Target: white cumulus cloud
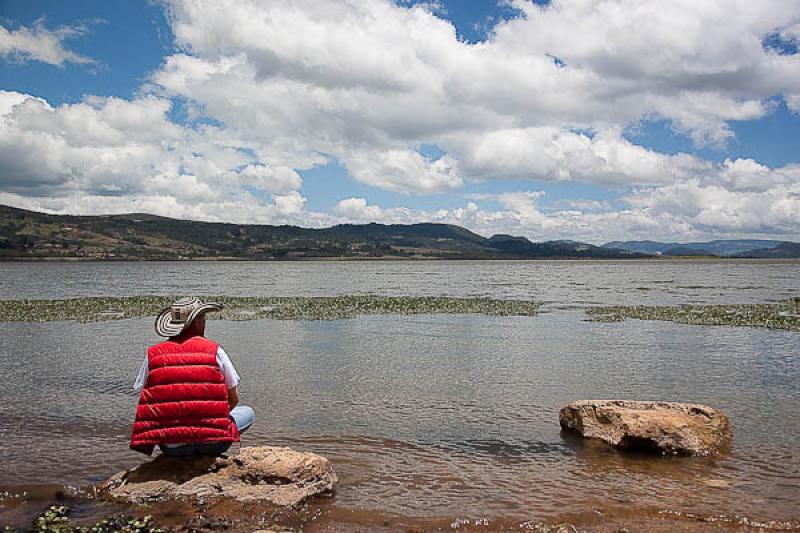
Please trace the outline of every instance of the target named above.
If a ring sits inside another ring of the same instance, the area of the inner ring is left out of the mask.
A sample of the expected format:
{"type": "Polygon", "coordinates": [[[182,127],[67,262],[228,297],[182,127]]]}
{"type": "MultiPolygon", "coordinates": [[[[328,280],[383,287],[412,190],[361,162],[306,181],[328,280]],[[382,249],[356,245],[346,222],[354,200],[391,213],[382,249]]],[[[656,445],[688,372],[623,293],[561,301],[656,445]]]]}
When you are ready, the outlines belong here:
{"type": "Polygon", "coordinates": [[[21,26],[15,29],[9,29],[0,25],[0,56],[20,62],[38,61],[61,67],[66,63],[86,64],[95,62],[90,58],[81,55],[64,48],[63,41],[85,34],[87,30],[81,26],[73,27],[63,26],[53,30],[46,28],[42,20],[38,20],[30,27],[21,26]]]}
{"type": "Polygon", "coordinates": [[[362,151],[349,154],[345,160],[348,171],[354,178],[365,183],[388,190],[403,193],[440,193],[459,188],[464,183],[458,173],[458,164],[452,157],[447,155],[435,160],[428,158],[413,150],[387,150],[379,152],[371,151],[362,151]]]}
{"type": "Polygon", "coordinates": [[[81,102],[53,107],[45,100],[16,92],[0,91],[0,188],[4,202],[25,207],[80,213],[122,212],[144,210],[158,214],[196,219],[274,222],[297,216],[300,222],[305,198],[298,192],[303,182],[294,169],[281,165],[271,166],[257,158],[258,146],[239,141],[220,128],[205,126],[190,128],[176,124],[168,118],[171,101],[157,96],[145,96],[132,100],[90,97],[81,102]]]}
{"type": "MultiPolygon", "coordinates": [[[[54,106],[43,99],[10,91],[0,92],[0,201],[64,212],[114,212],[140,210],[210,220],[293,223],[316,226],[349,221],[435,221],[462,224],[481,232],[515,232],[534,238],[580,238],[593,241],[636,236],[658,238],[773,234],[797,238],[800,232],[797,202],[800,164],[771,167],[753,159],[731,157],[720,164],[686,153],[663,153],[631,141],[626,133],[651,120],[666,121],[677,134],[688,136],[696,146],[723,150],[733,137],[731,122],[764,118],[783,100],[792,112],[800,112],[800,56],[764,44],[771,36],[796,43],[800,18],[797,0],[674,0],[555,0],[544,6],[525,0],[510,0],[522,15],[496,24],[482,43],[461,41],[440,6],[415,6],[383,0],[217,0],[166,0],[176,46],[133,99],[86,96],[79,102],[54,106]],[[370,204],[366,194],[343,199],[327,214],[307,210],[301,171],[332,162],[339,162],[358,183],[404,195],[462,194],[469,185],[496,180],[534,181],[517,192],[466,197],[463,206],[428,210],[370,204]],[[591,184],[616,198],[581,198],[565,202],[534,190],[542,180],[591,184]],[[172,99],[180,99],[189,111],[187,124],[169,119],[172,99]],[[437,146],[443,154],[431,158],[423,146],[437,146]]],[[[62,47],[79,29],[47,29],[39,22],[31,28],[0,29],[0,55],[61,65],[89,61],[62,47]]]]}
{"type": "Polygon", "coordinates": [[[761,42],[774,32],[792,32],[800,20],[800,13],[792,0],[693,2],[622,0],[554,1],[544,7],[525,1],[512,2],[524,15],[498,24],[485,42],[470,45],[458,39],[453,25],[429,9],[395,4],[386,0],[346,1],[318,0],[259,2],[222,0],[212,4],[175,0],[171,4],[174,33],[184,52],[170,56],[152,81],[166,94],[187,97],[243,137],[260,141],[274,157],[309,163],[320,157],[340,159],[358,180],[387,190],[417,194],[453,190],[466,180],[522,178],[566,179],[622,185],[664,183],[693,176],[705,169],[706,163],[686,155],[666,156],[625,140],[620,131],[643,120],[667,119],[675,130],[690,135],[698,145],[724,143],[732,136],[729,121],[755,119],[772,112],[772,98],[783,97],[793,109],[800,90],[800,56],[776,54],[761,42]],[[420,143],[438,144],[449,156],[432,166],[414,151],[420,143]]]}

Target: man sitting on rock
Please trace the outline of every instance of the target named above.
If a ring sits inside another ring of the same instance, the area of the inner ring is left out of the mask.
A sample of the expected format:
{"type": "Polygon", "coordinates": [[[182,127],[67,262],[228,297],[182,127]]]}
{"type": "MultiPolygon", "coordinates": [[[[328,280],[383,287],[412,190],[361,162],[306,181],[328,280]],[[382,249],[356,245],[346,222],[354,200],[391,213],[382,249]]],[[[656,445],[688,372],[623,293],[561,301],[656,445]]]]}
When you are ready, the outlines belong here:
{"type": "Polygon", "coordinates": [[[135,450],[150,455],[157,444],[165,455],[177,456],[198,455],[217,455],[225,452],[253,422],[255,412],[248,406],[238,406],[239,398],[237,389],[239,377],[226,352],[216,343],[205,338],[205,312],[220,311],[223,306],[217,303],[204,303],[197,298],[185,298],[174,302],[157,317],[155,324],[156,334],[170,338],[149,348],[134,387],[141,392],[132,431],[130,447],[135,450]]]}

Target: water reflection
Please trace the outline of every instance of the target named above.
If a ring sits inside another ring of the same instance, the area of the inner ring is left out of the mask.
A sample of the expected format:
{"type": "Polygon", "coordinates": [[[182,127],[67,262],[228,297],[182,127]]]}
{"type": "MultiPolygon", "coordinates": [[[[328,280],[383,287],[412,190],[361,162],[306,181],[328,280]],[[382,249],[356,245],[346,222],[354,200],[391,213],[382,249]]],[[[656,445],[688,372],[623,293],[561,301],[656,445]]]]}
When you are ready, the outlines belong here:
{"type": "MultiPolygon", "coordinates": [[[[377,316],[326,322],[259,321],[209,323],[209,334],[225,346],[243,378],[241,395],[257,412],[257,423],[246,436],[246,442],[288,445],[328,455],[344,480],[335,505],[343,509],[378,509],[390,514],[421,517],[452,516],[453,508],[477,515],[513,518],[560,516],[616,505],[796,519],[800,490],[800,461],[793,447],[800,436],[797,334],[792,332],[632,321],[608,324],[586,322],[581,311],[562,310],[533,317],[439,316],[377,316]],[[706,402],[727,411],[734,423],[735,443],[730,455],[714,459],[662,459],[622,455],[604,445],[562,434],[557,421],[559,405],[575,399],[615,397],[706,402]]],[[[156,341],[149,318],[99,323],[6,323],[0,342],[0,362],[9,385],[0,389],[0,452],[3,462],[0,485],[61,483],[86,484],[143,459],[126,448],[136,398],[130,388],[148,342],[156,341]]]]}

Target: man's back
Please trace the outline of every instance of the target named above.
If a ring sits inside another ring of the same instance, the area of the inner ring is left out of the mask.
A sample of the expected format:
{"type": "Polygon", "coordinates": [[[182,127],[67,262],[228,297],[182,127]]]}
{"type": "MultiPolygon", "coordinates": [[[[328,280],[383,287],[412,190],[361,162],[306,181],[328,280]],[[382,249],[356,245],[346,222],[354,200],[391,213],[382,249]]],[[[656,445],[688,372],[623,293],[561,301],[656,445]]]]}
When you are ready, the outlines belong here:
{"type": "Polygon", "coordinates": [[[212,442],[217,443],[231,443],[239,440],[237,427],[230,417],[226,380],[217,361],[217,343],[196,335],[182,342],[165,341],[148,348],[148,371],[146,381],[141,391],[131,438],[131,448],[149,454],[155,445],[188,444],[212,442]]]}
{"type": "Polygon", "coordinates": [[[156,317],[155,328],[157,334],[168,339],[149,348],[134,387],[141,392],[131,438],[131,448],[149,455],[157,444],[168,455],[218,454],[225,452],[254,421],[254,413],[251,408],[239,405],[238,387],[239,377],[227,354],[217,343],[205,338],[205,313],[222,310],[222,304],[210,302],[204,303],[197,297],[178,299],[156,317]]]}

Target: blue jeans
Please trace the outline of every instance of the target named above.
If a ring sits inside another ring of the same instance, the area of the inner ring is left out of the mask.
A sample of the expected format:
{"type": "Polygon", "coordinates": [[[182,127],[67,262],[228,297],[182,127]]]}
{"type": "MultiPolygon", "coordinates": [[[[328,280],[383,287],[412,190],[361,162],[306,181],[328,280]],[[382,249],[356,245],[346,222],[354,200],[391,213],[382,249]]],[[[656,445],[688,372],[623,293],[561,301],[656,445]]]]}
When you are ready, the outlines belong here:
{"type": "MultiPolygon", "coordinates": [[[[218,443],[194,443],[173,447],[160,446],[164,455],[171,456],[215,455],[221,454],[227,451],[230,447],[232,443],[228,442],[222,442],[218,443]]],[[[254,420],[254,413],[253,409],[247,406],[240,405],[233,408],[230,412],[231,419],[233,419],[240,434],[245,432],[252,424],[254,420]]]]}

